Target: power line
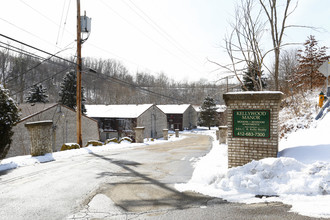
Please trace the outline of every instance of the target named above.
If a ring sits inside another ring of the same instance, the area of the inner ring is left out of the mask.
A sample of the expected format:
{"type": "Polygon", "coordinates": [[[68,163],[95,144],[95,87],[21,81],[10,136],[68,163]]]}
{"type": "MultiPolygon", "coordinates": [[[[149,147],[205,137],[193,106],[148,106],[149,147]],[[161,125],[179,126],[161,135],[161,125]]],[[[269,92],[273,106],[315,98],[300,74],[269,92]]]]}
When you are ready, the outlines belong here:
{"type": "Polygon", "coordinates": [[[71,3],[71,0],[70,0],[68,6],[65,19],[62,32],[61,41],[63,39],[64,31],[65,30],[67,30],[65,28],[67,20],[70,7],[71,3]]]}
{"type": "MultiPolygon", "coordinates": [[[[39,11],[24,1],[22,0],[20,0],[22,3],[37,13],[52,23],[57,26],[61,26],[59,25],[54,21],[50,18],[39,11]]],[[[65,29],[65,31],[66,31],[70,34],[74,36],[74,34],[65,29]]]]}
{"type": "Polygon", "coordinates": [[[56,45],[58,45],[58,41],[61,29],[62,21],[65,8],[65,6],[66,2],[64,1],[61,15],[60,23],[59,27],[56,41],[56,45]]]}
{"type": "MultiPolygon", "coordinates": [[[[7,20],[6,20],[2,18],[0,18],[0,20],[1,20],[20,30],[27,33],[28,34],[39,39],[48,44],[54,46],[53,43],[51,43],[47,41],[32,33],[12,23],[7,20]]],[[[59,48],[58,46],[55,47],[59,48]]]]}
{"type": "MultiPolygon", "coordinates": [[[[43,60],[47,59],[47,58],[37,55],[34,54],[30,52],[25,50],[11,45],[0,41],[0,44],[6,45],[4,46],[0,45],[0,47],[17,53],[33,58],[39,60],[43,60]],[[8,47],[5,47],[6,46],[8,47]],[[15,49],[12,49],[13,48],[15,49]]],[[[64,65],[58,62],[51,60],[47,60],[45,61],[54,64],[58,66],[60,66],[64,67],[64,65]]]]}
{"type": "MultiPolygon", "coordinates": [[[[136,90],[140,90],[143,92],[147,92],[147,93],[161,97],[162,97],[177,101],[181,103],[185,103],[182,100],[169,96],[159,93],[149,90],[135,84],[131,83],[128,82],[117,78],[112,76],[106,75],[102,73],[100,73],[94,70],[85,72],[86,73],[92,73],[98,77],[99,78],[101,77],[98,75],[102,75],[107,80],[109,80],[111,79],[116,81],[111,81],[109,82],[115,83],[122,84],[120,85],[127,86],[136,90]]],[[[103,79],[105,79],[104,78],[100,78],[103,79]]]]}
{"type": "Polygon", "coordinates": [[[165,30],[159,25],[149,16],[139,7],[132,1],[130,0],[128,0],[136,9],[142,13],[145,17],[142,16],[134,9],[128,4],[124,1],[123,1],[130,9],[147,23],[163,37],[186,56],[194,59],[194,63],[196,61],[194,56],[188,51],[175,39],[165,30]],[[147,19],[145,19],[146,16],[147,19]]]}
{"type": "Polygon", "coordinates": [[[8,50],[18,53],[37,59],[44,59],[46,58],[36,55],[24,50],[6,43],[0,41],[0,44],[6,45],[4,46],[0,45],[0,47],[5,49],[8,50]]]}
{"type": "Polygon", "coordinates": [[[49,60],[57,54],[63,51],[58,51],[58,52],[47,58],[43,60],[34,66],[30,68],[26,71],[9,80],[7,83],[9,83],[14,80],[21,76],[22,76],[28,73],[39,66],[43,63],[49,60]]]}
{"type": "MultiPolygon", "coordinates": [[[[183,101],[170,96],[164,95],[141,87],[135,84],[131,83],[125,81],[112,76],[109,76],[102,73],[100,73],[94,70],[92,70],[87,72],[94,73],[95,74],[96,73],[100,75],[107,77],[105,78],[110,78],[116,81],[114,82],[117,83],[128,86],[132,88],[142,90],[140,91],[148,92],[148,93],[163,97],[178,101],[182,103],[183,103],[183,101]]],[[[48,52],[35,47],[30,45],[14,39],[5,35],[1,34],[0,35],[0,36],[4,37],[10,40],[17,42],[21,44],[29,47],[49,55],[51,56],[46,60],[52,59],[50,58],[55,57],[59,59],[67,62],[71,64],[76,65],[76,63],[74,62],[58,56],[56,54],[62,52],[60,51],[55,54],[52,54],[48,52]]],[[[18,93],[25,91],[27,89],[24,89],[19,92],[17,92],[13,95],[15,95],[18,93]]],[[[34,68],[36,68],[36,66],[34,67],[29,69],[27,72],[34,68]]],[[[44,80],[35,84],[34,85],[38,84],[44,81],[46,80],[44,80]]],[[[36,65],[39,66],[43,61],[40,63],[36,65]]],[[[59,73],[55,74],[52,76],[59,74],[59,73]]],[[[65,70],[68,69],[67,67],[65,70]]],[[[59,71],[61,72],[65,71],[63,70],[64,71],[59,71]]],[[[33,87],[31,86],[32,87],[27,87],[29,88],[33,87]]]]}
{"type": "Polygon", "coordinates": [[[51,53],[46,51],[33,46],[18,40],[12,38],[8,36],[4,35],[0,33],[0,36],[8,39],[12,41],[16,42],[20,44],[31,48],[38,51],[46,54],[57,58],[70,63],[75,64],[75,63],[71,61],[61,57],[55,55],[51,53]]]}
{"type": "Polygon", "coordinates": [[[49,77],[38,82],[29,87],[27,87],[17,92],[12,94],[12,96],[16,95],[17,94],[23,92],[28,89],[33,87],[34,86],[44,82],[48,80],[53,78],[55,76],[64,72],[73,67],[74,66],[69,66],[65,68],[54,74],[49,77]]]}
{"type": "Polygon", "coordinates": [[[129,21],[124,17],[118,13],[113,9],[106,3],[102,0],[100,1],[110,10],[114,13],[121,18],[130,25],[134,27],[136,29],[142,34],[158,46],[165,51],[171,55],[177,58],[182,61],[185,65],[198,72],[200,72],[201,71],[192,66],[183,59],[180,57],[176,55],[176,54],[169,50],[158,42],[149,36],[143,31],[135,25],[129,21]]]}

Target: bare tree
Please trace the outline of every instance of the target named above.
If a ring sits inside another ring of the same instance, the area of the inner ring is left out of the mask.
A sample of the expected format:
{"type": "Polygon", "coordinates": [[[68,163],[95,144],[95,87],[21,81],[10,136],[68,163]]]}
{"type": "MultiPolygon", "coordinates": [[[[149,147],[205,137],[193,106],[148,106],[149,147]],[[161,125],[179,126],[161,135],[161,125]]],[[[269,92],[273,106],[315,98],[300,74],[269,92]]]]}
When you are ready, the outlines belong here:
{"type": "Polygon", "coordinates": [[[280,56],[280,52],[283,45],[283,38],[285,30],[290,26],[286,25],[287,18],[293,13],[297,6],[297,1],[294,8],[290,12],[289,9],[290,5],[292,2],[292,0],[279,1],[275,0],[259,0],[260,3],[267,17],[270,28],[270,32],[272,39],[273,48],[274,54],[274,69],[273,76],[274,78],[275,90],[279,90],[279,74],[280,56]],[[284,9],[281,16],[281,13],[278,9],[278,1],[281,5],[284,1],[284,9]]]}
{"type": "Polygon", "coordinates": [[[291,91],[288,91],[291,89],[294,82],[293,83],[293,78],[297,71],[298,65],[297,49],[293,49],[289,50],[285,50],[281,53],[280,57],[279,74],[279,81],[280,91],[282,91],[287,94],[291,91]]]}
{"type": "Polygon", "coordinates": [[[261,69],[264,65],[264,59],[267,53],[262,50],[260,46],[260,42],[265,30],[266,22],[262,21],[262,8],[255,5],[255,0],[241,0],[235,9],[235,17],[234,22],[230,24],[232,29],[232,31],[225,38],[225,49],[230,59],[230,64],[225,65],[212,61],[210,61],[225,69],[236,76],[241,85],[244,90],[248,90],[242,81],[240,75],[250,67],[256,64],[258,75],[257,80],[252,76],[250,80],[256,85],[257,90],[263,90],[261,75],[261,69]]]}
{"type": "Polygon", "coordinates": [[[2,83],[6,88],[6,83],[7,79],[9,76],[10,56],[8,47],[7,49],[5,48],[0,51],[0,83],[2,83]]]}
{"type": "Polygon", "coordinates": [[[247,90],[239,76],[244,71],[254,63],[258,64],[255,71],[259,73],[257,80],[252,78],[250,80],[256,85],[258,90],[263,90],[261,75],[262,71],[261,68],[265,68],[272,76],[274,87],[275,90],[279,90],[279,78],[280,52],[283,46],[288,45],[283,43],[283,38],[285,31],[288,27],[302,27],[297,25],[286,25],[287,19],[294,11],[297,7],[297,0],[245,0],[240,0],[235,10],[235,22],[231,23],[232,31],[225,38],[225,48],[230,59],[230,63],[226,65],[223,65],[213,61],[210,61],[225,69],[236,76],[241,85],[244,90],[247,90]],[[272,68],[269,68],[265,63],[265,59],[271,52],[274,52],[274,60],[272,68]],[[264,36],[268,32],[270,33],[272,45],[270,48],[267,48],[267,43],[264,36]],[[291,5],[293,1],[296,2],[295,6],[291,9],[291,5]],[[267,24],[271,27],[267,29],[267,24]]]}

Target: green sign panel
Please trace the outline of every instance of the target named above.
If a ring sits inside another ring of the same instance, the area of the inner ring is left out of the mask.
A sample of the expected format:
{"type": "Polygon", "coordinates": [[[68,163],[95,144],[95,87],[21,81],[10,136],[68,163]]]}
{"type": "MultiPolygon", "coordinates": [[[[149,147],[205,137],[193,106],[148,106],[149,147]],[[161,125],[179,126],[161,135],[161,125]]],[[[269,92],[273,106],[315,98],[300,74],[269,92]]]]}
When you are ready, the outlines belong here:
{"type": "Polygon", "coordinates": [[[236,137],[270,138],[270,110],[233,110],[233,136],[236,137]]]}

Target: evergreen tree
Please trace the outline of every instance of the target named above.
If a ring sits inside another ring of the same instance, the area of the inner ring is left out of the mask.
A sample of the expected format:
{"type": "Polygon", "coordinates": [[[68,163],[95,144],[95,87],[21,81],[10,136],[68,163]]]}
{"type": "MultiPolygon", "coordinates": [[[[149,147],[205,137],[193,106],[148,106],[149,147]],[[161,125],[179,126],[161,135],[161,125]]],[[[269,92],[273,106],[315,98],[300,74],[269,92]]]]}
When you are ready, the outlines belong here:
{"type": "Polygon", "coordinates": [[[46,88],[43,88],[42,84],[38,84],[40,85],[34,85],[29,92],[28,97],[27,95],[26,102],[29,103],[44,103],[48,102],[48,95],[44,94],[47,92],[46,88]]]}
{"type": "Polygon", "coordinates": [[[210,129],[210,127],[216,125],[216,124],[218,120],[217,113],[217,108],[214,99],[211,97],[207,96],[204,100],[202,105],[201,108],[200,117],[201,121],[201,125],[206,126],[210,129]]]}
{"type": "Polygon", "coordinates": [[[6,157],[7,154],[9,150],[11,142],[11,138],[13,134],[12,127],[19,121],[19,117],[18,108],[16,104],[13,99],[12,100],[9,96],[8,90],[4,89],[2,85],[0,83],[0,160],[6,157]]]}
{"type": "MultiPolygon", "coordinates": [[[[72,71],[67,73],[61,85],[61,90],[59,94],[60,98],[60,103],[69,107],[73,109],[76,109],[76,84],[77,80],[75,72],[72,71]]],[[[81,93],[82,101],[82,105],[81,109],[83,114],[86,113],[86,109],[84,103],[85,100],[84,95],[84,89],[82,86],[81,93]]]]}
{"type": "MultiPolygon", "coordinates": [[[[246,72],[244,72],[243,81],[244,85],[248,90],[249,91],[261,91],[266,87],[266,83],[265,78],[262,77],[262,73],[261,68],[257,62],[255,61],[250,63],[249,62],[248,68],[246,72]],[[261,87],[260,85],[261,83],[261,87]]],[[[242,89],[244,90],[244,88],[242,85],[242,89]]]]}
{"type": "Polygon", "coordinates": [[[312,90],[314,85],[315,88],[323,86],[325,81],[326,77],[317,70],[322,64],[323,62],[328,60],[329,56],[326,55],[327,47],[323,46],[324,47],[318,47],[318,42],[313,35],[310,35],[304,44],[305,50],[298,50],[298,62],[299,64],[297,73],[295,75],[293,85],[298,89],[306,90],[308,88],[312,90]]]}

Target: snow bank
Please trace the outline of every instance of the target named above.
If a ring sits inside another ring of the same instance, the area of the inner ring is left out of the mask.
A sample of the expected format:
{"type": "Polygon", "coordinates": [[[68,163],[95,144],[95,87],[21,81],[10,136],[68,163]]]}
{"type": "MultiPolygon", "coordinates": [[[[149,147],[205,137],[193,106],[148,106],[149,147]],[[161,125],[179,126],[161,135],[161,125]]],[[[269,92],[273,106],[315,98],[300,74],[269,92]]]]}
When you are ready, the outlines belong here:
{"type": "MultiPolygon", "coordinates": [[[[3,171],[20,167],[33,165],[46,162],[54,161],[81,155],[106,151],[111,151],[116,149],[127,148],[149,145],[157,144],[165,142],[171,142],[181,140],[186,137],[181,136],[177,138],[173,135],[167,140],[163,140],[163,138],[152,141],[149,139],[145,139],[143,143],[131,143],[127,141],[123,141],[119,144],[111,142],[105,145],[101,146],[90,146],[78,149],[75,149],[57,152],[45,154],[46,155],[33,157],[31,155],[11,157],[0,161],[0,172],[3,171]]],[[[70,144],[72,143],[67,143],[70,144]]]]}
{"type": "Polygon", "coordinates": [[[329,131],[327,128],[330,122],[330,113],[323,120],[318,122],[313,128],[300,130],[298,132],[290,134],[287,139],[281,141],[280,146],[279,158],[268,158],[258,161],[253,161],[243,166],[228,169],[227,160],[227,145],[219,145],[217,141],[214,141],[212,150],[205,156],[201,158],[194,164],[196,167],[191,178],[188,183],[174,185],[180,191],[194,191],[210,196],[222,198],[231,202],[251,203],[272,202],[281,202],[292,206],[291,211],[304,215],[312,217],[330,217],[330,140],[326,138],[329,131]]]}

